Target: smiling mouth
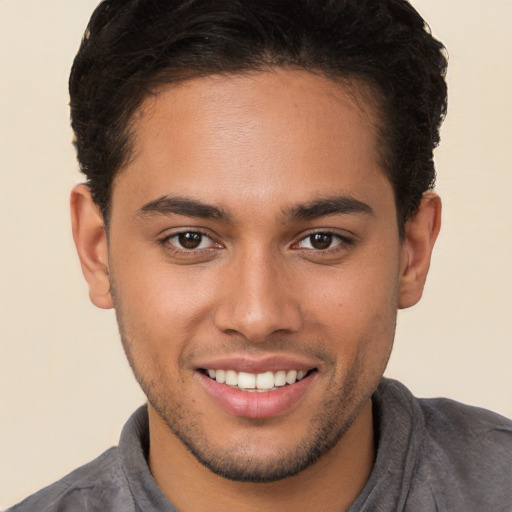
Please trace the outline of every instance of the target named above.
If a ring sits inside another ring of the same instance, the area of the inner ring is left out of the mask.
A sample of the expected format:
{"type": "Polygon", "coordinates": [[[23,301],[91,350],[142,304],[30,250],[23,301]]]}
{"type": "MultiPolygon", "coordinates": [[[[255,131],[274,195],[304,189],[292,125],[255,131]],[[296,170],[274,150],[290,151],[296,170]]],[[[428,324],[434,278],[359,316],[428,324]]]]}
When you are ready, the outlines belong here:
{"type": "Polygon", "coordinates": [[[283,387],[292,385],[306,378],[317,370],[314,368],[308,371],[300,370],[282,370],[274,372],[270,371],[258,374],[245,372],[238,372],[234,370],[210,369],[200,369],[201,372],[217,382],[221,384],[225,384],[235,389],[247,392],[263,392],[276,391],[283,387]]]}

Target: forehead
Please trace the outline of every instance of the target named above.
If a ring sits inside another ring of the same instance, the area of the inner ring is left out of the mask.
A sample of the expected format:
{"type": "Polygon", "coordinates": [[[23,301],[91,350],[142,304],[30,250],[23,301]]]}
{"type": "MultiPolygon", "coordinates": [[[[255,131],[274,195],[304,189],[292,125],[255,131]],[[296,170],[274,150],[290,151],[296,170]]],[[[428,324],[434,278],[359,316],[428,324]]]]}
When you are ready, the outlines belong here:
{"type": "Polygon", "coordinates": [[[113,205],[115,209],[116,190],[124,188],[124,199],[128,192],[134,203],[141,205],[165,194],[191,196],[211,203],[213,199],[228,208],[241,201],[274,199],[278,202],[306,201],[337,192],[351,195],[388,182],[379,164],[377,117],[368,100],[368,89],[347,83],[339,82],[305,71],[277,69],[271,71],[244,75],[212,76],[196,79],[162,89],[146,99],[136,115],[133,130],[135,152],[129,164],[118,176],[114,184],[113,205]],[[129,190],[122,184],[132,185],[129,190]]]}

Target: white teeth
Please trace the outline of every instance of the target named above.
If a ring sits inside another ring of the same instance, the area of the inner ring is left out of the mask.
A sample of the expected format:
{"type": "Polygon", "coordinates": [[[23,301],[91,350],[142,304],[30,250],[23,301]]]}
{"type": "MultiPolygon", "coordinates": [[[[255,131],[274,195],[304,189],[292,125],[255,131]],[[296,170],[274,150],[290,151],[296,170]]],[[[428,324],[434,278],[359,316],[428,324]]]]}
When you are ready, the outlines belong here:
{"type": "Polygon", "coordinates": [[[274,384],[276,387],[280,387],[286,385],[286,372],[284,371],[277,371],[274,377],[274,384]]]}
{"type": "Polygon", "coordinates": [[[286,376],[286,382],[289,384],[293,384],[297,379],[297,371],[293,370],[292,370],[288,372],[286,376]]]}
{"type": "Polygon", "coordinates": [[[282,370],[275,372],[268,371],[263,373],[255,374],[244,372],[237,372],[233,370],[217,370],[207,369],[208,376],[220,383],[224,383],[233,387],[237,387],[242,390],[249,391],[257,391],[262,392],[276,389],[276,388],[292,384],[303,379],[307,373],[305,370],[291,370],[287,372],[282,370]]]}
{"type": "Polygon", "coordinates": [[[271,371],[260,374],[258,374],[256,378],[256,387],[259,389],[272,389],[274,386],[274,375],[271,371]]]}
{"type": "Polygon", "coordinates": [[[256,375],[244,372],[239,372],[238,375],[238,387],[244,389],[254,389],[256,386],[256,375]]]}
{"type": "Polygon", "coordinates": [[[225,382],[227,385],[236,386],[238,383],[237,373],[233,370],[227,370],[225,374],[225,382]]]}

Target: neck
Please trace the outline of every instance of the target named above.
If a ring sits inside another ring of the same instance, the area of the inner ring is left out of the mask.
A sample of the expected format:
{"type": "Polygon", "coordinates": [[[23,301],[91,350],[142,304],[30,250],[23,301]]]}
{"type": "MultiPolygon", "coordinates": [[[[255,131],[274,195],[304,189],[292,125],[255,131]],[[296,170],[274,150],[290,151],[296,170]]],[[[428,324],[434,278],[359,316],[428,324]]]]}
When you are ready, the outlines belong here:
{"type": "Polygon", "coordinates": [[[330,511],[346,511],[361,492],[371,472],[375,456],[371,402],[368,401],[345,434],[332,449],[315,463],[296,475],[276,482],[261,484],[235,482],[215,475],[199,463],[170,431],[155,411],[149,406],[150,443],[149,464],[153,476],[163,492],[178,510],[185,512],[204,510],[218,512],[235,509],[240,512],[267,511],[277,510],[298,512],[315,510],[330,511]]]}

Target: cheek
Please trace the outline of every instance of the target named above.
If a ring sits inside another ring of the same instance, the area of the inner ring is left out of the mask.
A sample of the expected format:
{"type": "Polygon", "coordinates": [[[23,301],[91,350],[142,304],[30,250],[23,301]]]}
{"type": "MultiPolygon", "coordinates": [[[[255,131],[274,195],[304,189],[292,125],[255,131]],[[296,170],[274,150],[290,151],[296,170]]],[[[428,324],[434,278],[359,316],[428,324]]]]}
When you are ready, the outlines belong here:
{"type": "Polygon", "coordinates": [[[212,298],[212,288],[204,272],[189,266],[178,267],[159,262],[136,264],[137,258],[126,258],[113,267],[112,276],[113,280],[116,308],[122,315],[123,328],[126,336],[168,350],[170,343],[176,349],[195,333],[202,320],[208,313],[208,308],[212,298]]]}
{"type": "MultiPolygon", "coordinates": [[[[324,339],[334,340],[342,359],[353,360],[365,352],[378,358],[386,357],[390,350],[395,331],[398,289],[398,261],[388,253],[379,260],[375,258],[367,258],[362,264],[335,269],[329,274],[309,276],[308,281],[316,283],[311,292],[306,295],[309,307],[303,308],[308,317],[308,324],[319,332],[323,332],[324,339]]],[[[318,271],[325,272],[325,268],[318,271]]]]}
{"type": "Polygon", "coordinates": [[[398,271],[391,267],[387,267],[387,272],[367,266],[356,269],[352,268],[334,272],[330,274],[321,276],[312,274],[307,278],[310,283],[316,285],[309,287],[310,292],[304,295],[318,316],[331,317],[334,323],[346,323],[347,317],[353,320],[348,323],[354,325],[367,323],[369,319],[387,311],[392,313],[397,309],[398,271]]]}

